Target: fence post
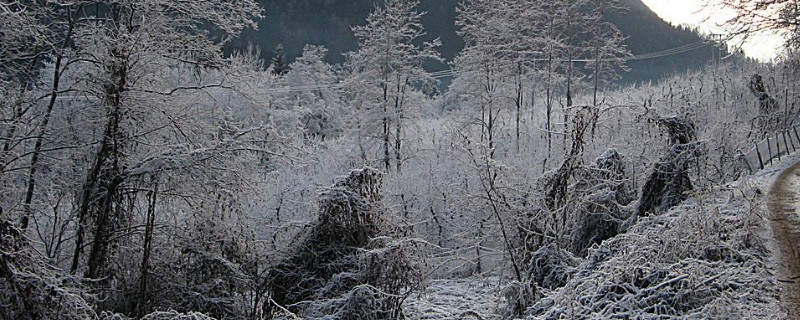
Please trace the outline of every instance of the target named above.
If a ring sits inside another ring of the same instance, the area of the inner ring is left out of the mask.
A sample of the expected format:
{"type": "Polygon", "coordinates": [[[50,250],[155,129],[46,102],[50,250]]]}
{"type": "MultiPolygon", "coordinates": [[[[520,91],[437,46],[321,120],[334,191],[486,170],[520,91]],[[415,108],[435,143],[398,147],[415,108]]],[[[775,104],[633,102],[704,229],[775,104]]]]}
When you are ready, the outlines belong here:
{"type": "Polygon", "coordinates": [[[797,129],[797,127],[795,127],[794,126],[793,131],[795,133],[795,137],[797,140],[799,144],[800,142],[800,136],[798,136],[797,129]]]}
{"type": "Polygon", "coordinates": [[[775,132],[775,138],[777,151],[776,154],[777,159],[780,160],[781,158],[780,140],[778,136],[778,132],[775,132]]]}
{"type": "Polygon", "coordinates": [[[760,153],[759,146],[758,148],[758,143],[755,143],[755,147],[759,162],[760,168],[760,170],[763,170],[764,168],[764,164],[763,159],[760,153]]]}
{"type": "Polygon", "coordinates": [[[789,155],[791,151],[789,149],[789,145],[786,139],[786,134],[787,133],[783,132],[781,133],[783,138],[784,144],[786,151],[787,156],[789,155]]]}
{"type": "Polygon", "coordinates": [[[771,143],[769,136],[768,135],[766,139],[768,150],[768,164],[771,165],[773,156],[772,154],[771,143]]]}
{"type": "Polygon", "coordinates": [[[784,131],[783,133],[784,139],[785,142],[787,134],[789,137],[788,141],[792,148],[792,152],[796,151],[796,147],[793,140],[792,139],[790,134],[788,134],[788,131],[784,131]]]}

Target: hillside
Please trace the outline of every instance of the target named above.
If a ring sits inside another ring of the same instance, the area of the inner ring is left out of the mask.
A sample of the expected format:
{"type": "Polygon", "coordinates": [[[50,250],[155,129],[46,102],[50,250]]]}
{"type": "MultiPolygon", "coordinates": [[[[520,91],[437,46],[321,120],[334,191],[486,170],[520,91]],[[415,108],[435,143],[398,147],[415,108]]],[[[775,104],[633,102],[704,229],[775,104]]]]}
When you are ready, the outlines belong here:
{"type": "MultiPolygon", "coordinates": [[[[342,53],[357,49],[355,38],[350,30],[350,26],[364,24],[366,17],[376,0],[301,0],[293,1],[271,0],[261,0],[260,2],[266,9],[266,17],[261,20],[257,31],[247,30],[239,39],[235,40],[229,48],[245,48],[249,42],[260,46],[265,57],[269,58],[275,45],[283,44],[290,60],[299,55],[305,43],[323,45],[329,48],[328,62],[335,63],[343,61],[342,53]]],[[[614,16],[610,18],[629,38],[627,43],[633,54],[652,53],[703,41],[699,35],[689,30],[673,26],[661,19],[639,0],[624,0],[630,11],[624,14],[614,16]]],[[[456,28],[454,24],[455,9],[460,0],[421,1],[420,9],[429,13],[423,18],[423,23],[428,32],[426,39],[440,38],[443,45],[440,51],[448,61],[460,52],[463,47],[463,43],[456,33],[456,28]]],[[[628,63],[632,70],[623,78],[623,82],[655,80],[667,75],[701,67],[707,64],[711,57],[711,47],[704,48],[672,56],[628,63]]]]}
{"type": "MultiPolygon", "coordinates": [[[[698,34],[685,28],[673,26],[662,20],[643,3],[638,0],[624,0],[630,11],[625,14],[611,17],[612,21],[620,28],[623,33],[629,36],[627,43],[633,54],[639,54],[662,51],[683,46],[697,43],[704,40],[698,34]]],[[[661,58],[629,62],[632,71],[627,75],[626,80],[641,81],[649,79],[659,79],[665,75],[677,73],[690,69],[697,69],[708,64],[712,56],[712,50],[710,45],[699,49],[661,58]]]]}

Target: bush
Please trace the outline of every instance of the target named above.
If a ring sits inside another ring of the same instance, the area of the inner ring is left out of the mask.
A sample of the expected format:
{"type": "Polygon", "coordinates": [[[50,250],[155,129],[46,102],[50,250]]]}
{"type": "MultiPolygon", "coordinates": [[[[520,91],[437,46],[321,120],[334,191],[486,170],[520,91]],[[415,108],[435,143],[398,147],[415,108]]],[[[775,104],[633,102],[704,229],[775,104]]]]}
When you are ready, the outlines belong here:
{"type": "Polygon", "coordinates": [[[318,222],[289,259],[273,268],[266,280],[272,302],[265,306],[265,314],[278,318],[291,314],[299,314],[305,318],[362,319],[389,319],[402,317],[401,305],[412,289],[420,284],[422,277],[421,265],[410,257],[420,250],[412,239],[403,239],[404,231],[387,221],[388,214],[381,204],[381,189],[382,175],[374,168],[353,171],[321,194],[318,222]]]}
{"type": "Polygon", "coordinates": [[[81,280],[62,273],[48,264],[36,253],[32,252],[26,239],[20,230],[8,221],[0,220],[0,307],[0,318],[7,319],[77,319],[91,319],[97,317],[90,302],[91,298],[81,280]]]}

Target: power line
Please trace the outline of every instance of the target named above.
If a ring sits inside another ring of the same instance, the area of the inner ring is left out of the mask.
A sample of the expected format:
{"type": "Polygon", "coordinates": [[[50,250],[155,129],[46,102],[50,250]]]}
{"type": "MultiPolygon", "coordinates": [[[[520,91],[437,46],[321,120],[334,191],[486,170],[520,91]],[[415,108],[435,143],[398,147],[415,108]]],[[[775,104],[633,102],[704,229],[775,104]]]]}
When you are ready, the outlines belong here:
{"type": "MultiPolygon", "coordinates": [[[[656,59],[680,54],[700,49],[709,45],[709,41],[702,41],[660,51],[617,58],[613,60],[622,61],[638,61],[656,59]]],[[[342,82],[332,84],[309,85],[272,88],[265,90],[266,93],[288,93],[332,89],[340,89],[346,87],[348,83],[342,82]]],[[[480,68],[473,68],[464,70],[448,69],[429,73],[425,76],[417,76],[408,78],[411,80],[422,80],[427,78],[440,79],[453,77],[459,74],[477,70],[480,68]]],[[[594,62],[596,59],[575,59],[571,60],[565,59],[557,59],[556,62],[594,62]]],[[[538,62],[547,61],[550,59],[538,58],[524,60],[527,62],[538,62]]],[[[539,52],[520,52],[523,54],[539,54],[539,52]]],[[[363,84],[376,84],[381,82],[376,81],[363,84]]]]}

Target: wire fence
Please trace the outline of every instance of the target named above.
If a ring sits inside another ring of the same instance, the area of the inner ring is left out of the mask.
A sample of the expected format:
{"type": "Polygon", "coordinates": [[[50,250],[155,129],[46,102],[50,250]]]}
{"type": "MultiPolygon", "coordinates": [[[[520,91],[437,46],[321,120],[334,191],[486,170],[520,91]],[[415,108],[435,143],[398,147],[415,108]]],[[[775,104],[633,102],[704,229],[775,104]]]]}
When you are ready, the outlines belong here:
{"type": "Polygon", "coordinates": [[[800,135],[798,135],[798,125],[790,129],[778,131],[757,143],[754,146],[744,157],[752,173],[757,169],[761,170],[768,166],[772,165],[774,161],[791,154],[800,148],[800,135]]]}

